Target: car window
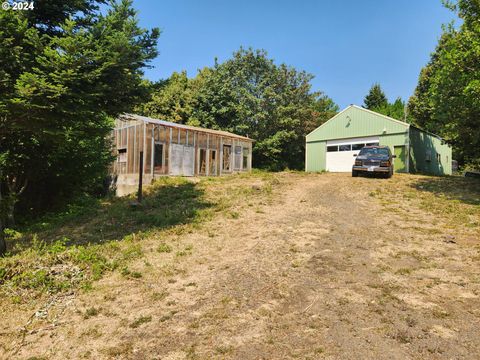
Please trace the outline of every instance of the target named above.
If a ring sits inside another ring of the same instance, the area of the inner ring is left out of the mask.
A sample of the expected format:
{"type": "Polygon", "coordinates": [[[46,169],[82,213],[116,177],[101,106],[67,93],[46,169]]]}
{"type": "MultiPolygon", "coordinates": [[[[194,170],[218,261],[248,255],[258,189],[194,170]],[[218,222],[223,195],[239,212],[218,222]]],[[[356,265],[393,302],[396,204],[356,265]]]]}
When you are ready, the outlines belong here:
{"type": "Polygon", "coordinates": [[[360,155],[376,156],[377,155],[384,156],[388,156],[389,154],[388,148],[364,148],[360,151],[360,155]]]}

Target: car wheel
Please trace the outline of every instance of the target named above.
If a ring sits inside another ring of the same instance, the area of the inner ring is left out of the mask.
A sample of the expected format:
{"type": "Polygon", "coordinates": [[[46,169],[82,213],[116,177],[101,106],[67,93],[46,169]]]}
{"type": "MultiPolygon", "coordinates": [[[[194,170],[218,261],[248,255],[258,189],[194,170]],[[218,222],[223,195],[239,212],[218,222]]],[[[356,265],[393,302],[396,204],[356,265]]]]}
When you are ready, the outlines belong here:
{"type": "Polygon", "coordinates": [[[352,171],[352,177],[357,177],[358,176],[358,172],[356,171],[352,171]]]}

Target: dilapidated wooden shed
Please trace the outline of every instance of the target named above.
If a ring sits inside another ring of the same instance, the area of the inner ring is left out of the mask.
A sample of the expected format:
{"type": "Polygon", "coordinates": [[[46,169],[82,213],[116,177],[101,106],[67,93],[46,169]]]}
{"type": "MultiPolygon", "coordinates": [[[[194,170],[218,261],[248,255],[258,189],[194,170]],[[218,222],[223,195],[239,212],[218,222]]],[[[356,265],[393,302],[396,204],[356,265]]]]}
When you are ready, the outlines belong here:
{"type": "Polygon", "coordinates": [[[121,196],[128,193],[134,192],[138,184],[141,152],[143,159],[143,184],[149,184],[158,176],[172,175],[185,176],[218,176],[238,172],[247,172],[251,170],[252,158],[252,139],[227,132],[196,127],[126,113],[118,118],[113,133],[114,150],[116,157],[113,167],[113,171],[116,181],[117,195],[121,196]]]}

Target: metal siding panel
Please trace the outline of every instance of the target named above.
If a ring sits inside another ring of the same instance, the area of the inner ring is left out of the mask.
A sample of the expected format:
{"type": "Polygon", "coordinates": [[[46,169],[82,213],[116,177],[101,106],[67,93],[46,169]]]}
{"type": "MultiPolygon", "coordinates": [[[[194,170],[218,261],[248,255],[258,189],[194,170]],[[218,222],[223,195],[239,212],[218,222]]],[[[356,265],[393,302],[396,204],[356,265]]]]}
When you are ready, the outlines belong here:
{"type": "Polygon", "coordinates": [[[393,155],[394,151],[394,146],[406,146],[407,150],[408,149],[409,141],[408,136],[408,132],[405,133],[380,136],[380,145],[385,146],[389,146],[392,153],[393,155]]]}
{"type": "Polygon", "coordinates": [[[385,134],[405,133],[408,129],[408,125],[388,119],[379,114],[377,114],[354,107],[350,107],[318,128],[311,133],[307,135],[307,142],[346,138],[373,136],[385,134]]]}
{"type": "Polygon", "coordinates": [[[306,171],[309,172],[326,171],[326,155],[325,142],[321,141],[321,142],[306,143],[306,171]]]}
{"type": "Polygon", "coordinates": [[[413,172],[423,173],[435,175],[449,175],[452,173],[451,160],[451,147],[445,143],[442,144],[442,140],[425,132],[415,128],[411,128],[410,134],[411,150],[410,163],[412,171],[413,172]],[[437,153],[440,157],[438,162],[437,153]]]}

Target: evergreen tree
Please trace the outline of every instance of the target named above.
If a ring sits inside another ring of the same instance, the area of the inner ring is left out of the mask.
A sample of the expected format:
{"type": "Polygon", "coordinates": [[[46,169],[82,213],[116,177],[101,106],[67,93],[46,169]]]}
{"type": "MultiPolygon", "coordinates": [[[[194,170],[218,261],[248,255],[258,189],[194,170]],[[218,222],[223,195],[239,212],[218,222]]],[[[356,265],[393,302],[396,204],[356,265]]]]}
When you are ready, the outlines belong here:
{"type": "Polygon", "coordinates": [[[371,110],[378,109],[387,106],[388,102],[386,97],[383,91],[378,83],[374,83],[376,84],[373,84],[369,91],[369,93],[365,96],[364,101],[364,107],[371,110]]]}
{"type": "Polygon", "coordinates": [[[156,28],[149,32],[139,27],[130,1],[125,0],[119,3],[112,3],[104,15],[98,11],[99,2],[87,0],[50,0],[35,2],[36,12],[22,11],[0,11],[0,155],[4,160],[1,164],[0,188],[2,203],[2,223],[13,222],[13,209],[19,200],[23,209],[43,209],[54,205],[76,193],[94,190],[104,177],[112,159],[108,134],[112,128],[111,118],[122,112],[130,110],[145,94],[142,69],[157,55],[156,44],[159,32],[156,28]]]}

